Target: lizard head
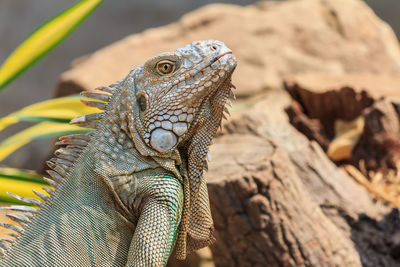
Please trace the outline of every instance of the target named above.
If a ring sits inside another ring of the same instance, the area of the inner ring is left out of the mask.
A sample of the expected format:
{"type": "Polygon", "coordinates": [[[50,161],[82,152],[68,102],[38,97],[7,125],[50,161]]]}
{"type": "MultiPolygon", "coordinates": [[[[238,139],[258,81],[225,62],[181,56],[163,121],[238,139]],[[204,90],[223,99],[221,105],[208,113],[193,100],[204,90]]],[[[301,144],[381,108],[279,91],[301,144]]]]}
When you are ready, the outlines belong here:
{"type": "Polygon", "coordinates": [[[231,51],[225,44],[219,41],[196,41],[171,53],[162,53],[150,59],[137,69],[134,77],[136,90],[135,95],[137,105],[139,112],[140,123],[135,125],[145,144],[160,153],[167,153],[192,137],[198,130],[200,124],[204,124],[204,120],[211,116],[221,117],[223,114],[213,114],[211,106],[213,101],[223,106],[229,96],[231,86],[231,75],[236,66],[236,60],[231,51]]]}

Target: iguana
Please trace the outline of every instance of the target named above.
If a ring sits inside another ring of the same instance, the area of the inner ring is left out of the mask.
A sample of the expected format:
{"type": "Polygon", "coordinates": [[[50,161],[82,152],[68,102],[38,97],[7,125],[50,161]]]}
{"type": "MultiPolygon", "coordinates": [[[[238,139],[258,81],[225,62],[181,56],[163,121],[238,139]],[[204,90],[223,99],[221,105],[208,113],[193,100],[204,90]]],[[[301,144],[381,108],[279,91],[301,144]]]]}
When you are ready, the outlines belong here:
{"type": "Polygon", "coordinates": [[[6,215],[21,225],[0,224],[12,231],[9,238],[3,238],[0,242],[0,266],[164,266],[175,247],[175,257],[183,260],[189,252],[213,243],[213,226],[206,183],[203,177],[209,145],[219,126],[227,104],[233,96],[231,77],[237,63],[232,51],[219,41],[196,41],[171,53],[162,53],[152,58],[142,65],[131,70],[124,79],[115,84],[97,88],[93,91],[85,91],[82,95],[99,101],[81,101],[86,105],[99,108],[105,112],[82,116],[71,120],[72,124],[94,129],[87,134],[76,134],[60,138],[57,144],[63,146],[54,153],[56,157],[48,161],[50,178],[43,178],[56,189],[44,188],[49,195],[36,192],[45,202],[13,195],[18,199],[37,206],[13,206],[6,208],[14,212],[6,215]]]}

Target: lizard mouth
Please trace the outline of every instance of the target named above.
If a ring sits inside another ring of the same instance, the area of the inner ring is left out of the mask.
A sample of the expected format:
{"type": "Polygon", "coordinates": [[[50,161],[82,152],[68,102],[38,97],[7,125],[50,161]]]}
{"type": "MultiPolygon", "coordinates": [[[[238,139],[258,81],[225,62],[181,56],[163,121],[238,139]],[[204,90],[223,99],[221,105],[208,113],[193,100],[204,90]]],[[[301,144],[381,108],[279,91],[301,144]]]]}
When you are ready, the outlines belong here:
{"type": "Polygon", "coordinates": [[[224,53],[215,58],[212,62],[213,63],[225,56],[229,54],[232,54],[232,51],[230,51],[225,53],[224,53]]]}

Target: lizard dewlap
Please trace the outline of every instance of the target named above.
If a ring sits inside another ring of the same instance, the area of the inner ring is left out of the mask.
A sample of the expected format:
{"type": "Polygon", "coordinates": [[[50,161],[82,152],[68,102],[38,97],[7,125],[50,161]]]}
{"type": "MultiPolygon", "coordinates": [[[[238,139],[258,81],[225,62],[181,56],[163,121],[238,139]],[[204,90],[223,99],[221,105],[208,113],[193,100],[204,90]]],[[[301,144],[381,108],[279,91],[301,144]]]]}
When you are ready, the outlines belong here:
{"type": "Polygon", "coordinates": [[[122,80],[117,83],[81,94],[99,101],[82,101],[86,105],[100,108],[103,112],[87,115],[73,119],[71,123],[94,129],[89,133],[61,137],[57,145],[62,146],[55,153],[56,157],[48,161],[50,178],[44,179],[56,189],[45,188],[50,196],[36,192],[44,201],[14,195],[17,199],[39,206],[40,210],[30,206],[11,206],[8,216],[19,225],[0,224],[10,230],[9,238],[0,239],[0,266],[165,266],[174,247],[176,258],[183,259],[192,251],[209,245],[214,241],[212,220],[206,183],[203,177],[209,145],[221,123],[226,104],[233,95],[232,91],[231,76],[236,66],[236,60],[229,48],[219,41],[197,41],[169,53],[161,53],[133,70],[122,80]]]}

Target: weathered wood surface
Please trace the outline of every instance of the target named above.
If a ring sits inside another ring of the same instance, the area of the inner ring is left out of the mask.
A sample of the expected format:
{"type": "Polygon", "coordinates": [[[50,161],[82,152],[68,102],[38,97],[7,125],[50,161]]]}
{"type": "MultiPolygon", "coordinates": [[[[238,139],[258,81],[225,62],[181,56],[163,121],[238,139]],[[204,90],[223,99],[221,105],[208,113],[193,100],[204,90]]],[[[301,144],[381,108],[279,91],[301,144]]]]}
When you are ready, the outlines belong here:
{"type": "Polygon", "coordinates": [[[335,136],[335,121],[340,120],[351,121],[360,116],[363,117],[364,125],[361,136],[348,162],[356,166],[367,176],[369,171],[385,170],[392,169],[397,170],[400,158],[400,101],[393,98],[385,98],[374,99],[369,92],[361,90],[357,90],[351,87],[344,87],[337,89],[316,90],[311,88],[306,88],[294,82],[285,82],[285,88],[292,98],[291,102],[285,109],[288,115],[290,123],[310,140],[315,140],[324,150],[328,149],[330,143],[335,136]]]}
{"type": "Polygon", "coordinates": [[[349,121],[353,120],[362,114],[363,110],[373,104],[374,100],[368,92],[364,91],[357,92],[352,87],[343,87],[339,89],[332,89],[321,92],[317,92],[301,86],[296,83],[285,83],[285,89],[291,96],[293,100],[291,104],[286,109],[291,123],[311,140],[315,140],[326,150],[330,141],[335,136],[334,127],[335,121],[338,119],[349,121]]]}
{"type": "Polygon", "coordinates": [[[222,134],[215,141],[211,149],[213,158],[207,174],[211,206],[217,232],[217,242],[211,247],[216,265],[223,266],[395,266],[400,264],[396,259],[400,256],[399,249],[399,241],[394,237],[400,233],[397,213],[382,205],[376,204],[362,187],[355,183],[353,179],[330,161],[317,143],[309,140],[290,125],[283,108],[291,102],[287,94],[280,92],[272,92],[263,100],[252,107],[233,113],[233,117],[225,124],[222,134]]]}
{"type": "Polygon", "coordinates": [[[375,171],[379,170],[398,169],[400,161],[400,102],[396,104],[385,99],[381,99],[362,113],[365,120],[365,124],[363,133],[353,153],[353,159],[354,165],[359,166],[366,176],[369,170],[375,171]]]}

